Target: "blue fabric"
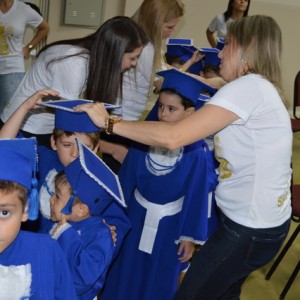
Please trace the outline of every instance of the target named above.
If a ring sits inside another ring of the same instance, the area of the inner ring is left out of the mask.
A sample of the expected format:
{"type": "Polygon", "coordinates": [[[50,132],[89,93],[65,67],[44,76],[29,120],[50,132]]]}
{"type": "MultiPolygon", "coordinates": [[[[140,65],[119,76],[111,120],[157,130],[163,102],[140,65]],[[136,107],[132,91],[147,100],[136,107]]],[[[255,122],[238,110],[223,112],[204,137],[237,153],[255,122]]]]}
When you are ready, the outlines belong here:
{"type": "MultiPolygon", "coordinates": [[[[129,230],[130,230],[131,224],[127,217],[123,208],[114,202],[110,201],[110,203],[99,218],[100,222],[103,217],[107,224],[116,226],[117,239],[114,256],[116,256],[125,237],[129,230]]],[[[45,184],[45,180],[49,172],[54,169],[58,172],[63,171],[63,166],[59,160],[58,156],[56,151],[51,150],[46,147],[38,147],[39,157],[39,164],[40,162],[39,171],[40,176],[39,185],[39,189],[45,184]]],[[[53,221],[44,217],[43,217],[41,213],[39,219],[40,223],[39,228],[40,226],[39,232],[45,233],[49,233],[54,223],[53,221]]],[[[54,182],[48,182],[46,183],[50,188],[50,190],[54,190],[54,182]]],[[[51,194],[49,194],[49,202],[50,200],[51,194]]]]}
{"type": "Polygon", "coordinates": [[[108,274],[101,300],[122,300],[126,299],[135,300],[165,300],[172,299],[177,287],[179,274],[187,267],[189,263],[180,263],[177,254],[179,245],[175,245],[175,240],[185,237],[197,240],[205,240],[215,229],[218,223],[214,203],[212,209],[212,216],[208,221],[208,193],[216,186],[216,176],[207,156],[211,154],[206,149],[205,143],[201,141],[192,145],[185,147],[183,156],[172,172],[161,176],[156,176],[148,171],[145,165],[145,161],[148,151],[148,147],[139,145],[130,149],[120,170],[119,176],[128,208],[128,216],[132,224],[132,229],[126,238],[117,258],[108,274]],[[151,254],[139,250],[138,247],[145,219],[146,209],[138,203],[133,192],[137,188],[144,198],[153,203],[164,204],[172,202],[183,196],[185,196],[181,212],[161,219],[159,225],[152,252],[151,254]]]}
{"type": "Polygon", "coordinates": [[[202,300],[223,299],[238,300],[243,282],[251,272],[263,266],[272,260],[279,250],[288,232],[290,223],[289,220],[279,227],[264,229],[254,229],[245,227],[234,222],[228,218],[224,214],[220,214],[222,222],[220,227],[193,258],[191,265],[182,283],[175,296],[174,300],[202,300]]]}
{"type": "Polygon", "coordinates": [[[104,282],[106,273],[112,259],[114,252],[114,246],[109,228],[101,222],[98,217],[91,217],[79,222],[69,222],[72,226],[62,233],[57,240],[66,256],[68,264],[70,268],[78,298],[82,300],[89,300],[93,299],[101,288],[104,282]]]}
{"type": "MultiPolygon", "coordinates": [[[[22,231],[21,230],[13,243],[0,254],[0,265],[5,266],[22,266],[27,264],[31,265],[32,280],[31,289],[31,295],[30,300],[46,300],[61,299],[72,300],[77,299],[72,279],[65,257],[56,241],[45,235],[22,231]]],[[[4,299],[1,295],[2,290],[0,293],[0,298],[4,299]]]]}
{"type": "Polygon", "coordinates": [[[2,74],[0,76],[0,115],[17,89],[25,74],[26,73],[21,72],[20,73],[2,74]]]}

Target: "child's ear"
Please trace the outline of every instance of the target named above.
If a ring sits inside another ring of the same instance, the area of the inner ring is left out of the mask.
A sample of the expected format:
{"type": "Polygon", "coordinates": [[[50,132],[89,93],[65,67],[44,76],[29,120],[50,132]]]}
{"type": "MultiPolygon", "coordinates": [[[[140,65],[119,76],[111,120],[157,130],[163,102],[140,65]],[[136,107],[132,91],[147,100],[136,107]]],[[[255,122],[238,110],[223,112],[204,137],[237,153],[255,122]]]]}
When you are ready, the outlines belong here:
{"type": "Polygon", "coordinates": [[[28,205],[26,205],[26,207],[24,209],[21,220],[22,222],[26,222],[28,219],[28,214],[27,209],[28,211],[28,205]]]}
{"type": "Polygon", "coordinates": [[[53,133],[50,138],[51,144],[51,146],[53,150],[57,150],[56,142],[54,138],[53,133]]]}
{"type": "Polygon", "coordinates": [[[194,107],[190,107],[186,109],[186,115],[190,115],[191,113],[195,112],[195,108],[194,107]]]}
{"type": "Polygon", "coordinates": [[[76,211],[77,217],[82,218],[89,216],[89,209],[87,205],[82,203],[79,203],[76,211]]]}
{"type": "Polygon", "coordinates": [[[94,148],[93,151],[95,154],[99,151],[100,147],[100,139],[97,144],[94,148]]]}

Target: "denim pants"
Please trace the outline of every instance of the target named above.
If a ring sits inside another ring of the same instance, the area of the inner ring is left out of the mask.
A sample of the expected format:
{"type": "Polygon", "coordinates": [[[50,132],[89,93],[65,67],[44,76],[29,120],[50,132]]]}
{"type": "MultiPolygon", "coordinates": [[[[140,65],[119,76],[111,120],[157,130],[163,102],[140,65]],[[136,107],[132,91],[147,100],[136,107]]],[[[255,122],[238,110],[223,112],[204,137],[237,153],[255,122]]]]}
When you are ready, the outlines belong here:
{"type": "Polygon", "coordinates": [[[25,73],[21,72],[17,73],[5,74],[0,74],[0,115],[17,89],[24,76],[25,73]]]}
{"type": "Polygon", "coordinates": [[[193,258],[189,269],[175,295],[174,300],[212,300],[223,299],[238,300],[241,292],[242,285],[248,275],[255,270],[263,266],[269,262],[275,257],[288,233],[290,224],[290,220],[275,228],[259,229],[250,228],[237,224],[220,212],[221,225],[219,229],[214,233],[198,252],[196,252],[193,258]]]}

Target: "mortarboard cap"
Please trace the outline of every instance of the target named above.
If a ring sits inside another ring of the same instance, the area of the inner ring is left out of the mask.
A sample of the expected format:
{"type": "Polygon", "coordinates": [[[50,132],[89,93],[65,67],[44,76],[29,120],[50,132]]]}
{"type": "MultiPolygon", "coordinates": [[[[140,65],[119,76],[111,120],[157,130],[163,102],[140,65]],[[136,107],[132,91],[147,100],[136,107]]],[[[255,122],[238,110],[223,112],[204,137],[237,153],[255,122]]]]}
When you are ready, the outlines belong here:
{"type": "Polygon", "coordinates": [[[222,50],[225,44],[225,39],[223,38],[219,38],[221,37],[217,38],[217,43],[216,48],[220,50],[222,50]]]}
{"type": "Polygon", "coordinates": [[[38,215],[38,205],[37,182],[36,175],[37,165],[36,138],[24,138],[22,139],[1,139],[0,142],[0,180],[15,182],[26,188],[28,192],[28,197],[27,201],[28,205],[28,218],[31,220],[35,220],[38,215]]]}
{"type": "Polygon", "coordinates": [[[126,205],[120,183],[117,175],[115,175],[111,169],[94,153],[77,139],[77,143],[79,152],[79,157],[67,166],[64,169],[66,176],[72,188],[73,192],[70,199],[67,204],[63,209],[62,212],[66,214],[71,214],[74,198],[76,196],[89,207],[91,215],[100,215],[111,202],[114,201],[126,208],[126,205]]]}
{"type": "Polygon", "coordinates": [[[204,60],[204,65],[208,65],[219,66],[221,61],[218,55],[220,51],[219,49],[215,48],[200,48],[199,51],[206,56],[201,60],[204,60]]]}
{"type": "MultiPolygon", "coordinates": [[[[76,112],[72,109],[78,105],[85,104],[94,103],[93,101],[80,99],[78,100],[68,100],[50,101],[37,104],[44,107],[52,108],[55,109],[55,128],[66,131],[73,132],[96,132],[100,130],[92,121],[86,112],[76,112]]],[[[104,104],[107,109],[116,108],[118,106],[108,104],[104,104]]]]}
{"type": "Polygon", "coordinates": [[[213,94],[217,91],[215,89],[199,80],[198,80],[191,76],[179,71],[175,69],[168,70],[157,72],[157,75],[164,77],[164,80],[161,89],[169,88],[171,89],[175,89],[178,93],[194,102],[196,104],[199,96],[201,93],[208,92],[213,94]]]}
{"type": "Polygon", "coordinates": [[[188,47],[193,46],[193,40],[191,39],[175,38],[171,38],[173,39],[167,39],[166,43],[167,47],[167,55],[173,57],[180,57],[184,55],[183,49],[183,45],[184,46],[188,47]]]}

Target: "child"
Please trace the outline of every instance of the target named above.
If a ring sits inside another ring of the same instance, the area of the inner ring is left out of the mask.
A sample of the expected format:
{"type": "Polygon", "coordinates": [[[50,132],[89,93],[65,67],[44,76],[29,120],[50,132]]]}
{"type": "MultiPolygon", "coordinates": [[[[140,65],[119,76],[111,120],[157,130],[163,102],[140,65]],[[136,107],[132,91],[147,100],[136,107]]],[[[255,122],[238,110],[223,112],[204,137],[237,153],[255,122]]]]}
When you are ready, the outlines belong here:
{"type": "Polygon", "coordinates": [[[0,299],[34,299],[39,300],[68,299],[72,300],[77,299],[70,272],[65,257],[57,243],[46,235],[20,231],[21,222],[36,218],[38,202],[37,197],[34,198],[36,178],[31,176],[35,173],[37,155],[36,154],[36,140],[32,138],[30,139],[22,139],[0,140],[0,256],[0,299]]]}
{"type": "MultiPolygon", "coordinates": [[[[72,108],[80,103],[87,103],[83,100],[76,100],[72,101],[68,100],[54,101],[41,104],[42,98],[48,96],[57,97],[58,93],[50,89],[45,89],[36,93],[21,104],[19,108],[5,124],[0,131],[0,137],[15,137],[26,114],[39,103],[45,107],[55,109],[55,128],[51,140],[52,151],[46,147],[38,147],[39,157],[39,190],[40,208],[41,214],[40,218],[39,231],[43,233],[48,233],[53,224],[50,218],[50,198],[54,191],[54,187],[53,180],[56,174],[62,170],[67,165],[76,159],[78,154],[76,138],[79,139],[95,152],[97,152],[99,143],[99,128],[95,126],[86,113],[78,113],[73,111],[72,108]]],[[[111,225],[112,230],[116,229],[117,238],[116,241],[115,255],[116,255],[122,242],[130,227],[130,224],[122,208],[115,203],[111,203],[103,214],[103,217],[107,223],[111,225]]]]}
{"type": "Polygon", "coordinates": [[[120,205],[125,206],[123,195],[120,184],[116,175],[103,163],[101,159],[78,140],[79,156],[74,161],[64,168],[64,171],[55,176],[55,193],[51,198],[51,219],[56,222],[50,232],[53,238],[57,240],[66,256],[73,278],[78,299],[84,299],[89,300],[94,298],[103,284],[107,270],[112,260],[114,252],[114,247],[109,228],[101,222],[99,222],[99,218],[108,205],[112,202],[116,202],[120,205]]]}
{"type": "MultiPolygon", "coordinates": [[[[102,300],[117,300],[121,299],[144,300],[172,299],[177,287],[180,273],[187,268],[195,246],[204,243],[216,226],[217,220],[211,193],[214,189],[216,184],[216,176],[210,152],[205,142],[201,140],[193,144],[171,151],[165,148],[137,145],[131,148],[120,170],[119,176],[128,208],[128,216],[132,224],[132,228],[125,241],[118,257],[109,273],[103,291],[102,300]]],[[[194,112],[198,97],[201,91],[209,88],[199,81],[179,71],[173,69],[157,73],[164,78],[158,101],[156,119],[165,122],[173,122],[187,117],[194,112]]],[[[154,120],[152,111],[148,119],[154,120]]]]}

